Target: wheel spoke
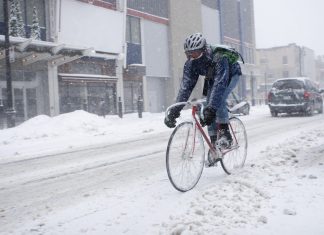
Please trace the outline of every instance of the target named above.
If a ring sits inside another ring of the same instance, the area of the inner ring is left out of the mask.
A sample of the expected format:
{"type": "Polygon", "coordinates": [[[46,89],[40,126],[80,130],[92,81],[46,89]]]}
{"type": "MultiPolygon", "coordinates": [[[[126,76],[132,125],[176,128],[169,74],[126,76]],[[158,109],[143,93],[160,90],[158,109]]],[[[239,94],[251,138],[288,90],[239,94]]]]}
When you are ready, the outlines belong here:
{"type": "Polygon", "coordinates": [[[202,173],[204,165],[204,147],[203,140],[201,134],[198,130],[194,130],[193,122],[186,122],[181,124],[175,129],[170,138],[168,145],[167,153],[166,158],[167,170],[168,176],[172,184],[177,190],[182,191],[187,191],[193,188],[197,183],[202,173]]]}
{"type": "Polygon", "coordinates": [[[237,148],[234,148],[226,153],[223,158],[221,162],[223,168],[225,172],[229,174],[233,172],[235,170],[239,168],[243,167],[246,158],[247,152],[247,137],[245,129],[243,124],[238,118],[234,117],[230,119],[230,124],[232,131],[232,138],[233,136],[234,143],[238,145],[237,148]]]}

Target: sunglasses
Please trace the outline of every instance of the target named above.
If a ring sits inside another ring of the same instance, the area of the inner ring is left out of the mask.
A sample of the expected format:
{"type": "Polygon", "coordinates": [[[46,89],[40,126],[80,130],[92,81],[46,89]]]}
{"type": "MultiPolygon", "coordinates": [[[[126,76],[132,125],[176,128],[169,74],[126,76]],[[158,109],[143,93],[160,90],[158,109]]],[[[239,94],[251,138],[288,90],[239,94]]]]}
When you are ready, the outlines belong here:
{"type": "Polygon", "coordinates": [[[189,51],[185,52],[186,55],[188,59],[190,59],[194,60],[200,58],[202,56],[203,52],[202,50],[195,50],[193,51],[189,51]]]}

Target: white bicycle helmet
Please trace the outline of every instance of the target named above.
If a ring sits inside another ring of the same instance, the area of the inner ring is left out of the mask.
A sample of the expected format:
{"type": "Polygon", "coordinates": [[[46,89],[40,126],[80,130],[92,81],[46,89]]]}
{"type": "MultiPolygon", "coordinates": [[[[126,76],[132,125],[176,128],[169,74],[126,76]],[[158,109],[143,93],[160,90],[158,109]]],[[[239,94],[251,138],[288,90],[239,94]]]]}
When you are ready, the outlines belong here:
{"type": "Polygon", "coordinates": [[[196,33],[191,35],[185,39],[184,48],[185,52],[197,50],[202,49],[204,48],[206,44],[206,40],[202,35],[201,33],[196,33]]]}

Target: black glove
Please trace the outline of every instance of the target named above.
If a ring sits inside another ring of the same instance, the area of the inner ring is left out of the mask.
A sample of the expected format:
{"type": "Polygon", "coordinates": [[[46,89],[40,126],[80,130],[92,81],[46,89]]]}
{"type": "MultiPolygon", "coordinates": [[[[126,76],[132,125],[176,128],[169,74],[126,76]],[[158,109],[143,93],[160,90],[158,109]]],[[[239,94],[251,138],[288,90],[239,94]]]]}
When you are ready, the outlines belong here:
{"type": "Polygon", "coordinates": [[[165,118],[164,121],[165,125],[170,128],[174,128],[176,125],[176,117],[177,119],[180,115],[180,110],[173,108],[172,110],[171,108],[168,114],[165,118]]]}
{"type": "Polygon", "coordinates": [[[204,109],[203,113],[204,117],[204,124],[209,126],[210,125],[214,122],[216,115],[216,110],[213,108],[209,106],[208,106],[204,109]]]}

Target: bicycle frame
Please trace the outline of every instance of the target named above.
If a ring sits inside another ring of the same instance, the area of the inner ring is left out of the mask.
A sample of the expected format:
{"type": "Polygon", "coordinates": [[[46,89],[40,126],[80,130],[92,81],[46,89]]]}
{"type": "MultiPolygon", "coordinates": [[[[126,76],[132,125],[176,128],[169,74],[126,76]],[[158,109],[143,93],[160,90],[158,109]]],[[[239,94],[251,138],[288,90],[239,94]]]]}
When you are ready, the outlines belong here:
{"type": "Polygon", "coordinates": [[[203,137],[205,141],[208,145],[210,150],[217,156],[217,149],[219,153],[221,153],[220,157],[224,156],[227,153],[239,147],[236,136],[230,123],[229,124],[230,129],[235,141],[236,145],[235,147],[228,149],[226,149],[222,150],[221,148],[217,148],[213,146],[209,138],[205,132],[199,121],[197,119],[196,114],[198,110],[196,105],[193,105],[192,108],[192,115],[193,119],[195,122],[195,131],[197,127],[198,128],[203,137]]]}
{"type": "MultiPolygon", "coordinates": [[[[231,130],[232,135],[234,138],[236,144],[235,147],[228,149],[222,149],[219,147],[214,147],[210,140],[208,136],[205,132],[196,115],[198,112],[198,104],[201,105],[201,109],[202,111],[204,107],[203,102],[206,100],[196,100],[198,101],[190,102],[191,101],[185,102],[179,102],[172,105],[166,110],[166,114],[167,114],[170,108],[181,105],[191,105],[192,113],[191,111],[192,118],[195,124],[195,128],[194,130],[198,129],[202,135],[209,148],[215,156],[223,157],[225,154],[235,149],[239,148],[238,142],[232,127],[230,123],[229,122],[229,127],[231,130]]],[[[195,134],[194,137],[196,136],[195,134]]],[[[195,144],[195,139],[194,142],[195,144]]]]}
{"type": "Polygon", "coordinates": [[[208,144],[209,148],[216,154],[215,150],[211,142],[203,129],[203,128],[200,123],[197,119],[196,115],[197,111],[198,111],[197,106],[192,106],[192,116],[195,122],[195,131],[197,127],[198,128],[207,144],[208,144]]]}

